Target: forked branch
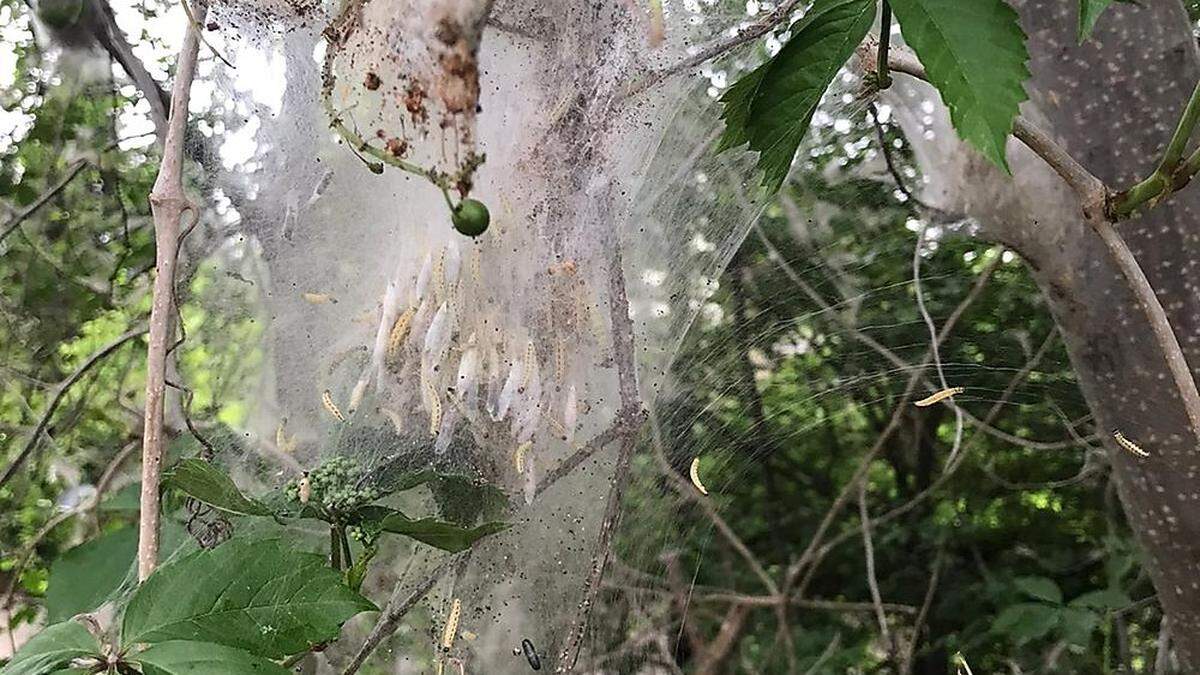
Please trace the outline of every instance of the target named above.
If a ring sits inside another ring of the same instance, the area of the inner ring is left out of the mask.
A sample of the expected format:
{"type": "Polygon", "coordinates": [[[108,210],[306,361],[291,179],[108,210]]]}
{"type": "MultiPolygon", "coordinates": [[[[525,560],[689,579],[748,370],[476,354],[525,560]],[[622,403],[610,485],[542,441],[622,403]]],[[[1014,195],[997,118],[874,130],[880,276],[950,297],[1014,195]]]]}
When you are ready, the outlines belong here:
{"type": "MultiPolygon", "coordinates": [[[[196,22],[189,19],[172,91],[170,111],[160,168],[150,198],[156,241],[156,270],[149,333],[140,502],[139,538],[137,555],[139,581],[146,579],[156,568],[158,551],[160,504],[159,487],[163,460],[165,379],[166,361],[172,323],[175,272],[180,238],[180,222],[186,212],[194,223],[198,219],[197,207],[188,200],[183,190],[182,175],[185,135],[191,87],[195,73],[200,39],[196,22]]],[[[197,2],[192,14],[202,19],[208,10],[205,2],[197,2]]]]}
{"type": "MultiPolygon", "coordinates": [[[[1062,177],[1080,201],[1086,222],[1100,238],[1108,249],[1111,258],[1125,277],[1130,290],[1142,307],[1161,351],[1187,416],[1194,437],[1200,440],[1200,392],[1165,311],[1148,279],[1128,246],[1115,228],[1112,221],[1110,191],[1106,185],[1077,161],[1045,132],[1019,114],[1014,121],[1013,135],[1062,177]]],[[[928,77],[915,55],[907,49],[893,47],[889,52],[888,62],[891,69],[928,82],[928,77]]],[[[1169,147],[1165,160],[1169,165],[1171,157],[1182,153],[1182,146],[1200,114],[1200,103],[1189,102],[1188,109],[1169,147]]],[[[867,69],[874,68],[874,40],[869,38],[857,51],[867,69]]],[[[1199,87],[1193,99],[1200,95],[1199,87]]]]}

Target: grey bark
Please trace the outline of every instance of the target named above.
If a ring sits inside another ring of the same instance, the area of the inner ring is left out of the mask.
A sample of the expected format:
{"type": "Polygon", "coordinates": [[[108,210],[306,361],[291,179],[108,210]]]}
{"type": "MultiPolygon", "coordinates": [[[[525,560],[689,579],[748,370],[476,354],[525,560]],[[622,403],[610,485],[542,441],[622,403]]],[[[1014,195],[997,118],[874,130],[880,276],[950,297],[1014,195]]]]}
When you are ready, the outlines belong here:
{"type": "MultiPolygon", "coordinates": [[[[1145,317],[1098,237],[1084,224],[1078,202],[1056,176],[1026,150],[1010,141],[1011,179],[985,164],[982,158],[955,141],[942,110],[932,124],[934,139],[922,139],[922,114],[912,104],[930,91],[908,83],[898,93],[900,118],[934,187],[926,197],[942,207],[965,212],[980,220],[982,237],[1009,245],[1023,256],[1047,299],[1068,348],[1080,385],[1103,432],[1119,429],[1152,454],[1141,460],[1107,443],[1124,509],[1141,546],[1165,613],[1170,617],[1174,646],[1186,672],[1200,672],[1200,452],[1145,317]]],[[[1126,186],[1152,170],[1200,73],[1195,39],[1178,0],[1152,0],[1140,6],[1116,5],[1101,20],[1093,39],[1080,47],[1075,43],[1076,3],[1059,0],[1014,0],[1029,38],[1032,76],[1023,113],[1043,125],[1091,171],[1113,186],[1126,186]]],[[[1200,223],[1196,223],[1200,186],[1192,186],[1147,215],[1122,224],[1119,228],[1159,295],[1194,373],[1200,363],[1200,223]]]]}

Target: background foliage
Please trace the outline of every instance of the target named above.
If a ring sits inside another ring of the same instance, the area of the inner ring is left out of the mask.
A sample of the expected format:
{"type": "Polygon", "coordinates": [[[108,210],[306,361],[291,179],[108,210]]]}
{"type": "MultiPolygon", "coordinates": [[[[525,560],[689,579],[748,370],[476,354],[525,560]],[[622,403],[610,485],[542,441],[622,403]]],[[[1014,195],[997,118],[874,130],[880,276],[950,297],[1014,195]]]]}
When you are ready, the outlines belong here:
{"type": "MultiPolygon", "coordinates": [[[[963,652],[976,672],[1100,672],[1153,670],[1161,617],[1108,478],[1103,452],[1085,442],[1094,434],[1048,312],[1018,258],[957,235],[949,228],[922,265],[927,305],[940,323],[986,274],[988,279],[940,354],[954,380],[971,392],[961,403],[982,418],[1048,339],[1024,386],[998,409],[993,434],[967,429],[964,466],[943,482],[939,469],[954,435],[954,417],[946,408],[909,409],[869,473],[870,510],[880,515],[923,494],[922,501],[876,529],[873,542],[881,596],[898,607],[892,630],[911,632],[936,568],[939,582],[929,604],[915,669],[919,673],[953,673],[953,654],[963,652]],[[1079,439],[1063,435],[1072,420],[1079,439]]],[[[897,384],[909,376],[857,336],[865,333],[910,365],[921,360],[930,338],[913,301],[911,257],[924,214],[883,169],[876,132],[865,109],[850,107],[833,116],[817,114],[800,163],[738,253],[678,357],[669,413],[656,421],[669,457],[687,456],[686,447],[721,448],[712,504],[762,567],[776,573],[794,560],[895,408],[897,384]]],[[[146,318],[154,248],[147,201],[156,168],[152,137],[122,138],[144,105],[120,73],[78,78],[45,50],[22,1],[0,0],[0,28],[14,56],[0,80],[5,112],[0,148],[0,361],[0,460],[12,462],[59,384],[93,353],[146,318]],[[12,228],[7,225],[77,169],[83,167],[39,209],[12,228]]],[[[65,619],[108,593],[105,587],[79,581],[85,575],[120,585],[132,557],[134,459],[121,466],[101,505],[39,534],[56,515],[82,503],[121,449],[138,440],[144,343],[136,339],[96,366],[65,396],[36,451],[16,478],[0,489],[0,588],[9,588],[8,627],[65,619]],[[112,566],[82,569],[75,562],[89,550],[112,566]]],[[[637,458],[635,486],[629,497],[645,516],[623,524],[615,569],[596,627],[599,662],[611,668],[658,659],[688,670],[695,664],[688,633],[716,636],[733,604],[721,597],[750,596],[763,590],[743,554],[699,522],[708,517],[698,503],[677,507],[671,485],[688,467],[664,465],[649,438],[637,458]],[[620,561],[651,543],[662,544],[657,566],[642,570],[620,561]],[[630,638],[644,632],[665,637],[666,648],[655,650],[630,638]],[[684,606],[675,602],[694,574],[694,597],[684,606]]],[[[206,428],[243,423],[257,351],[260,322],[246,311],[252,289],[203,262],[220,251],[193,249],[180,292],[189,340],[180,347],[179,374],[192,390],[191,416],[206,428]]],[[[804,602],[787,609],[796,664],[832,672],[889,672],[896,662],[871,615],[865,563],[856,517],[834,523],[835,543],[805,586],[804,602]]],[[[778,624],[771,608],[751,607],[724,668],[731,672],[785,672],[790,658],[778,648],[778,624]]],[[[917,180],[894,128],[880,131],[897,158],[904,179],[917,180]]],[[[152,14],[165,8],[149,1],[142,10],[152,14]]]]}

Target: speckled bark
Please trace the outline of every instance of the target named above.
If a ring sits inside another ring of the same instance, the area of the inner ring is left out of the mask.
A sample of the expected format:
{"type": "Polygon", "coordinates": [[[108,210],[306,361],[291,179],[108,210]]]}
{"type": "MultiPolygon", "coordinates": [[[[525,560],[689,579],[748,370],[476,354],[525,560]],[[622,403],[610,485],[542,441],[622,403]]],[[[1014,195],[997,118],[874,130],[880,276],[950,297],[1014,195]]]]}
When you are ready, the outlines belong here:
{"type": "MultiPolygon", "coordinates": [[[[1200,444],[1189,434],[1186,417],[1144,316],[1099,239],[1083,224],[1075,198],[1029,152],[1010,143],[1014,177],[1001,176],[958,144],[948,142],[943,118],[935,140],[918,141],[917,157],[934,177],[933,201],[964,210],[980,219],[987,237],[1012,246],[1027,260],[1047,297],[1069,349],[1081,385],[1103,431],[1119,429],[1153,455],[1139,460],[1109,444],[1123,505],[1141,544],[1161,602],[1172,621],[1175,644],[1187,672],[1200,672],[1200,444]]],[[[1124,186],[1151,171],[1200,72],[1194,38],[1178,0],[1146,0],[1141,8],[1120,4],[1102,18],[1094,39],[1081,47],[1075,44],[1076,3],[1059,0],[1015,0],[1030,40],[1033,76],[1024,113],[1050,130],[1085,166],[1111,185],[1124,186]]],[[[1200,267],[1200,185],[1194,185],[1150,214],[1123,224],[1119,228],[1160,296],[1194,373],[1200,373],[1200,267]]],[[[924,121],[911,112],[901,118],[913,139],[924,121]]],[[[895,95],[911,101],[921,92],[908,84],[895,95]]]]}

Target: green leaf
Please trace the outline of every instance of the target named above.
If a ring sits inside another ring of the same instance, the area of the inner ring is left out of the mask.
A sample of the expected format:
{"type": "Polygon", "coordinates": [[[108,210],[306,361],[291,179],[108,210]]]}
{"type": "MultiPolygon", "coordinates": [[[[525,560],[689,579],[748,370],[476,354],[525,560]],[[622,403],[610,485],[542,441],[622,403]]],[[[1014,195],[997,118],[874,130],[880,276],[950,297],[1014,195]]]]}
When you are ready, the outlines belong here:
{"type": "Polygon", "coordinates": [[[1042,577],[1020,577],[1014,579],[1014,583],[1021,592],[1033,598],[1045,601],[1054,604],[1062,604],[1062,594],[1056,582],[1048,578],[1042,577]]]}
{"type": "Polygon", "coordinates": [[[9,663],[0,671],[0,675],[43,675],[66,667],[73,659],[98,653],[99,646],[83,625],[73,620],[52,625],[44,629],[23,646],[9,663]]]}
{"type": "Polygon", "coordinates": [[[1068,604],[1072,607],[1099,609],[1120,609],[1128,606],[1133,603],[1132,599],[1124,592],[1118,589],[1102,589],[1082,594],[1074,599],[1068,604]]]}
{"type": "Polygon", "coordinates": [[[1098,20],[1103,13],[1114,1],[1118,1],[1132,4],[1132,0],[1079,0],[1078,23],[1078,30],[1077,39],[1080,44],[1087,40],[1091,35],[1098,20]]]}
{"type": "Polygon", "coordinates": [[[1110,6],[1113,0],[1079,0],[1077,41],[1081,44],[1090,36],[1100,15],[1110,6]]]}
{"type": "Polygon", "coordinates": [[[224,675],[287,675],[289,671],[276,663],[241,650],[211,643],[184,641],[170,641],[156,644],[142,652],[131,656],[130,660],[141,664],[144,675],[202,675],[219,672],[224,675]]]}
{"type": "Polygon", "coordinates": [[[1061,631],[1063,636],[1069,643],[1086,647],[1090,644],[1092,635],[1100,621],[1100,615],[1093,611],[1085,609],[1066,608],[1061,611],[1061,631]]]}
{"type": "Polygon", "coordinates": [[[431,518],[415,520],[396,510],[380,506],[365,506],[355,513],[357,523],[376,523],[383,531],[407,536],[439,549],[451,552],[459,552],[467,549],[476,541],[485,536],[505,530],[510,525],[500,522],[489,522],[470,528],[431,518]]]}
{"type": "Polygon", "coordinates": [[[773,62],[767,61],[732,84],[720,99],[724,107],[721,118],[725,121],[725,128],[718,142],[716,149],[718,153],[750,142],[747,133],[751,104],[767,71],[773,62]]]}
{"type": "Polygon", "coordinates": [[[340,575],[328,568],[323,556],[292,550],[280,540],[244,541],[235,539],[215,549],[196,552],[161,567],[136,590],[125,611],[122,629],[122,645],[173,640],[211,642],[237,648],[268,658],[281,658],[335,638],[343,622],[360,612],[376,609],[373,604],[341,583],[340,575]]]}
{"type": "Polygon", "coordinates": [[[1005,607],[997,617],[992,626],[993,631],[1007,635],[1019,644],[1040,638],[1048,633],[1058,624],[1060,617],[1060,608],[1040,603],[1021,603],[1005,607]]]}
{"type": "Polygon", "coordinates": [[[508,505],[508,499],[505,493],[497,487],[461,476],[446,475],[438,478],[431,486],[431,491],[439,508],[439,513],[442,518],[455,524],[469,527],[475,525],[482,520],[486,521],[500,519],[508,505]]]}
{"type": "Polygon", "coordinates": [[[758,165],[764,172],[763,183],[771,191],[777,191],[787,175],[799,144],[807,132],[818,103],[834,77],[869,30],[875,18],[875,0],[817,0],[793,31],[792,37],[774,58],[734,84],[722,98],[726,128],[718,147],[726,148],[748,143],[750,150],[759,152],[758,165]]]}
{"type": "Polygon", "coordinates": [[[230,478],[208,462],[197,458],[189,458],[181,461],[173,467],[163,481],[164,485],[177,489],[217,509],[239,515],[264,516],[272,515],[273,511],[263,503],[243,495],[230,478]]]}
{"type": "Polygon", "coordinates": [[[106,534],[68,550],[55,560],[51,567],[46,596],[47,620],[51,622],[65,621],[76,614],[92,610],[104,602],[122,583],[131,569],[135,557],[138,533],[136,528],[126,527],[106,534]]]}
{"type": "Polygon", "coordinates": [[[1005,147],[1021,102],[1027,99],[1023,84],[1029,76],[1026,37],[1019,25],[1016,12],[1002,0],[892,0],[891,5],[906,41],[915,51],[950,112],[951,120],[960,137],[972,145],[1008,173],[1005,147]]]}

